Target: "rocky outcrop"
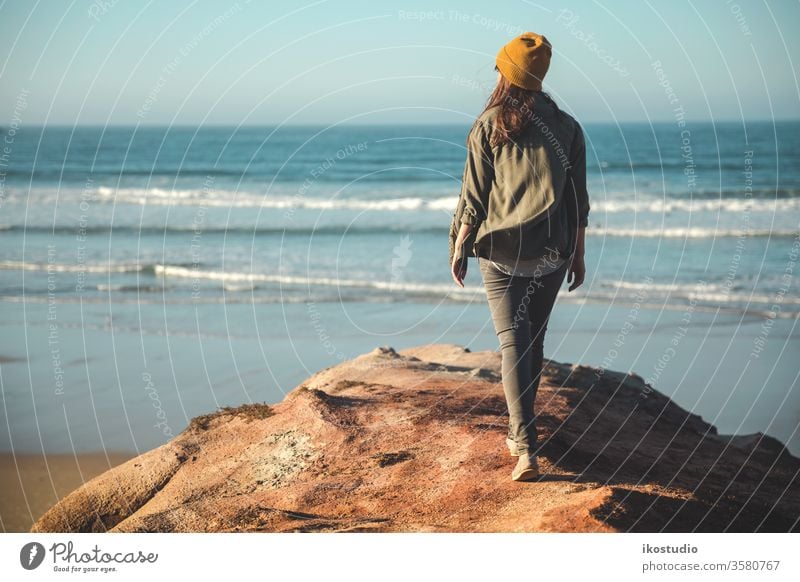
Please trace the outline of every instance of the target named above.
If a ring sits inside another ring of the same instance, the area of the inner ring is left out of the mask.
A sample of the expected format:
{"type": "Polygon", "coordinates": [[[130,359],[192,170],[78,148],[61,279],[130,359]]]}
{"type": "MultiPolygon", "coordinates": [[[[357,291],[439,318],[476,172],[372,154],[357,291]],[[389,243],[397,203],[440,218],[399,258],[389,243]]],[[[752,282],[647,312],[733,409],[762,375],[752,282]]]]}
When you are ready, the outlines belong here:
{"type": "Polygon", "coordinates": [[[500,358],[498,352],[471,352],[455,345],[427,345],[398,352],[386,347],[317,373],[275,405],[250,404],[195,418],[189,427],[167,444],[143,454],[95,478],[61,500],[34,524],[32,532],[413,531],[542,531],[595,532],[628,531],[788,531],[800,528],[800,462],[775,439],[761,435],[720,436],[713,427],[646,385],[640,376],[547,361],[537,400],[543,476],[537,481],[521,483],[509,479],[515,461],[504,445],[508,417],[499,376],[500,358]]]}

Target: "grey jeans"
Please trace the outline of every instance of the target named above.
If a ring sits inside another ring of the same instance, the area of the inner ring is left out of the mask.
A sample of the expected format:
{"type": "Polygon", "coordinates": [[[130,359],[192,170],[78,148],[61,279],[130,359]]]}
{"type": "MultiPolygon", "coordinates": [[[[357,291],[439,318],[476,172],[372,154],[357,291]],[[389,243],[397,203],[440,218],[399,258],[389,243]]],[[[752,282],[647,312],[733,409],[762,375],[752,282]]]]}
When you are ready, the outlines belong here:
{"type": "Polygon", "coordinates": [[[515,442],[520,453],[536,452],[538,432],[535,425],[534,404],[539,384],[543,360],[543,342],[550,314],[568,269],[569,259],[553,273],[538,277],[525,277],[508,275],[493,267],[490,261],[478,260],[495,330],[499,340],[502,357],[502,381],[509,414],[509,437],[515,442]]]}

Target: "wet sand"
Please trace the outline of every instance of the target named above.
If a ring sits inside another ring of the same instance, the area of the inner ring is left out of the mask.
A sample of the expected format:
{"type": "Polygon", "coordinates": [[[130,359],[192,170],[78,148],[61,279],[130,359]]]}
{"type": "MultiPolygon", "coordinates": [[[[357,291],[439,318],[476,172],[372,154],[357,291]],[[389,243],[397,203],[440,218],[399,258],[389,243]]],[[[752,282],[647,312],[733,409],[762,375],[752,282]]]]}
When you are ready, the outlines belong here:
{"type": "Polygon", "coordinates": [[[22,454],[0,453],[0,531],[7,532],[27,532],[36,519],[65,495],[101,473],[134,457],[135,453],[121,452],[72,454],[50,454],[46,455],[26,453],[22,454]]]}

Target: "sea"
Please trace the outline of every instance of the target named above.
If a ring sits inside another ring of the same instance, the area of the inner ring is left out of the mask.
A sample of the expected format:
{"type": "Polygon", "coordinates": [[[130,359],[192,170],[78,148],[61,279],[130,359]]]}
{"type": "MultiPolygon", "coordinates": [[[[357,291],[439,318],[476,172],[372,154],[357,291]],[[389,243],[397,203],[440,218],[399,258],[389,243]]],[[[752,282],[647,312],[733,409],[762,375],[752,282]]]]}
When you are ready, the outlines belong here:
{"type": "MultiPolygon", "coordinates": [[[[0,449],[19,452],[146,451],[182,432],[193,416],[248,402],[276,403],[313,373],[384,345],[399,349],[431,343],[456,343],[477,351],[498,349],[477,265],[471,260],[464,290],[452,283],[448,262],[448,230],[460,189],[469,125],[157,126],[5,127],[0,132],[0,378],[4,421],[0,449]]],[[[590,214],[586,237],[586,280],[576,291],[561,290],[548,327],[544,355],[554,360],[634,373],[726,434],[768,433],[800,454],[800,365],[798,269],[800,250],[800,121],[740,122],[585,123],[590,214]]]]}

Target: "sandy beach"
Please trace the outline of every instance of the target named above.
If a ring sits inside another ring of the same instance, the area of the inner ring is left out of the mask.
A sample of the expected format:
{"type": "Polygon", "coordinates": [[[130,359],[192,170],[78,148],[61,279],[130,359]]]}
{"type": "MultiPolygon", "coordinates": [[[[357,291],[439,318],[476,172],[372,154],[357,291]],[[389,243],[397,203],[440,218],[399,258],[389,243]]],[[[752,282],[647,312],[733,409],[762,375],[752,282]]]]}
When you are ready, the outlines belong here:
{"type": "Polygon", "coordinates": [[[50,454],[49,455],[0,453],[0,524],[4,533],[17,532],[27,532],[36,519],[63,497],[84,483],[98,475],[136,456],[136,453],[118,452],[94,452],[75,454],[50,454]]]}

